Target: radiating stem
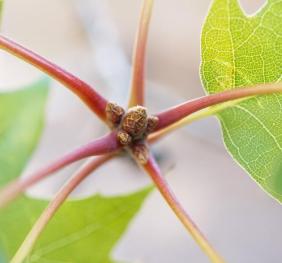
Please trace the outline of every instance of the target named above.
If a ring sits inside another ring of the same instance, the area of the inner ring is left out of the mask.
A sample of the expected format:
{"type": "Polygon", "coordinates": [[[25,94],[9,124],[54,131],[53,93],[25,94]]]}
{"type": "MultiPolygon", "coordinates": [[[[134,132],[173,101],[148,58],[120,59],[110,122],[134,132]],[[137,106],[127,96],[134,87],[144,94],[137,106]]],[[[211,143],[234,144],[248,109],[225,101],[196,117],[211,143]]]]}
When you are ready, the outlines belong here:
{"type": "Polygon", "coordinates": [[[183,127],[189,124],[202,119],[216,114],[222,111],[223,110],[233,106],[245,100],[249,99],[250,98],[243,98],[245,99],[240,99],[223,103],[213,106],[204,109],[196,112],[184,118],[179,121],[172,124],[163,129],[157,131],[149,135],[148,138],[149,143],[154,143],[166,136],[170,134],[174,131],[183,127]]]}
{"type": "Polygon", "coordinates": [[[98,115],[98,117],[104,121],[106,120],[106,116],[105,111],[107,103],[108,103],[106,99],[101,96],[96,90],[86,83],[70,73],[58,66],[26,48],[12,41],[5,37],[0,35],[0,48],[17,57],[24,60],[28,63],[33,65],[53,78],[60,82],[81,98],[82,101],[94,112],[98,115]]]}
{"type": "Polygon", "coordinates": [[[11,261],[11,263],[22,263],[32,250],[36,242],[45,228],[49,222],[59,209],[67,198],[76,187],[91,173],[107,161],[113,157],[113,155],[109,154],[97,158],[93,158],[86,162],[71,178],[58,192],[54,199],[50,203],[33,226],[31,230],[28,234],[20,247],[11,261]]]}
{"type": "Polygon", "coordinates": [[[160,113],[156,115],[159,119],[159,122],[155,130],[156,131],[165,128],[170,125],[171,125],[193,113],[203,109],[217,104],[242,98],[260,95],[265,95],[269,94],[282,92],[282,83],[274,83],[272,84],[262,84],[251,87],[239,88],[210,95],[195,99],[173,107],[160,113]]]}
{"type": "Polygon", "coordinates": [[[201,232],[181,205],[165,179],[162,175],[158,165],[155,160],[153,156],[151,155],[147,163],[143,167],[145,171],[149,174],[152,179],[162,195],[176,215],[203,251],[209,258],[211,262],[218,263],[223,263],[224,261],[217,253],[213,248],[208,242],[207,240],[201,232]]]}
{"type": "Polygon", "coordinates": [[[114,152],[120,149],[120,145],[116,140],[116,135],[113,131],[112,133],[85,145],[65,155],[42,169],[23,179],[19,178],[16,179],[0,190],[0,208],[4,207],[10,202],[16,198],[22,193],[29,187],[40,181],[53,173],[54,173],[72,163],[88,157],[97,155],[101,155],[114,152]]]}
{"type": "Polygon", "coordinates": [[[137,105],[144,105],[144,96],[145,90],[144,86],[145,64],[145,56],[147,43],[148,33],[153,4],[154,0],[144,0],[141,14],[139,22],[139,27],[136,38],[133,55],[132,64],[132,73],[131,88],[130,93],[131,91],[129,102],[129,108],[137,105]]]}

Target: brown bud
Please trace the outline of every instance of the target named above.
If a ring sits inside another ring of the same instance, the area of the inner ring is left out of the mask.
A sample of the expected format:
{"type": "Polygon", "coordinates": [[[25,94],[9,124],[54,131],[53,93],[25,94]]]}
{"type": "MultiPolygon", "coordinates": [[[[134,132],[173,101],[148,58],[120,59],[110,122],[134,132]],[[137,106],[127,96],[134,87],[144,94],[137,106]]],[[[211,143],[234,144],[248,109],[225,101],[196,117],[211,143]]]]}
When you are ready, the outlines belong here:
{"type": "Polygon", "coordinates": [[[130,144],[132,142],[132,138],[127,132],[120,130],[122,131],[118,131],[117,136],[118,141],[123,145],[125,146],[130,144]]]}
{"type": "Polygon", "coordinates": [[[123,116],[125,112],[123,108],[115,103],[113,103],[109,102],[106,107],[106,116],[109,123],[112,127],[115,127],[119,125],[123,116]]]}
{"type": "Polygon", "coordinates": [[[157,125],[159,120],[158,117],[154,116],[149,116],[147,120],[147,126],[146,133],[148,134],[152,132],[153,132],[157,125]]]}
{"type": "Polygon", "coordinates": [[[125,115],[122,121],[122,129],[135,138],[142,135],[145,131],[147,126],[147,112],[145,108],[140,106],[136,106],[136,107],[131,108],[125,115]]]}
{"type": "Polygon", "coordinates": [[[133,145],[131,149],[134,156],[140,164],[146,164],[149,158],[149,150],[145,143],[139,143],[134,145],[133,145]]]}

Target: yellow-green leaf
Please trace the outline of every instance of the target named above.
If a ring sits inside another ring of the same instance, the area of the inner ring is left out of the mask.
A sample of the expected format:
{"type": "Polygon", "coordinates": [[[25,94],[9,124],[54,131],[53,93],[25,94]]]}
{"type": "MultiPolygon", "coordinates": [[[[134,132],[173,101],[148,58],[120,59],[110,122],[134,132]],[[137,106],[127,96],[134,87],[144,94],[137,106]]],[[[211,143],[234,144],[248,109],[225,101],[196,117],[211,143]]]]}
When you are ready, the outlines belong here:
{"type": "MultiPolygon", "coordinates": [[[[138,192],[122,196],[106,197],[98,195],[85,199],[77,201],[67,201],[51,221],[36,244],[34,249],[26,262],[71,262],[82,263],[86,262],[97,263],[105,263],[112,262],[111,257],[111,252],[116,243],[124,233],[130,221],[139,210],[143,202],[150,190],[148,188],[138,192]]],[[[47,204],[47,201],[37,200],[26,197],[23,197],[0,213],[0,245],[6,253],[6,259],[11,258],[16,251],[33,224],[44,208],[47,204]]]]}
{"type": "MultiPolygon", "coordinates": [[[[277,82],[281,80],[282,72],[282,0],[269,0],[265,6],[254,16],[246,16],[242,10],[237,0],[214,0],[203,28],[202,37],[202,56],[201,75],[204,86],[208,93],[214,93],[234,88],[262,83],[277,82]]],[[[259,185],[273,197],[281,202],[282,196],[282,96],[277,94],[244,101],[218,114],[222,127],[224,140],[227,148],[233,157],[251,176],[259,185]]]]}

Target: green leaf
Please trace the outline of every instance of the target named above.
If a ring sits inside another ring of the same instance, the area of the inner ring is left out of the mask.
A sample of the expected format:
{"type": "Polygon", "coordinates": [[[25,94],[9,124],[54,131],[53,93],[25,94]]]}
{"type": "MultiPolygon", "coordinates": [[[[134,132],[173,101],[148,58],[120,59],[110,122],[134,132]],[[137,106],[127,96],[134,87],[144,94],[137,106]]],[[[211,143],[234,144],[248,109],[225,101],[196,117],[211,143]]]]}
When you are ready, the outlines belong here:
{"type": "MultiPolygon", "coordinates": [[[[110,253],[113,247],[125,231],[130,221],[137,212],[149,192],[148,188],[138,192],[124,196],[109,197],[103,197],[99,195],[90,198],[77,201],[69,201],[65,203],[44,231],[31,255],[27,262],[99,262],[111,262],[110,253]]],[[[49,82],[45,79],[28,88],[15,92],[0,94],[0,186],[4,186],[7,182],[21,174],[34,149],[38,142],[43,126],[44,112],[49,82]]],[[[34,223],[48,203],[47,201],[39,200],[24,196],[0,212],[0,250],[7,260],[12,257],[22,242],[34,223]]]]}
{"type": "Polygon", "coordinates": [[[2,15],[3,6],[4,0],[0,0],[0,14],[2,15]]]}
{"type": "MultiPolygon", "coordinates": [[[[112,249],[124,232],[133,216],[137,213],[150,190],[148,188],[135,193],[123,196],[109,197],[103,197],[99,195],[83,200],[66,202],[51,221],[39,239],[34,250],[26,262],[89,262],[98,263],[111,262],[110,255],[112,249]]],[[[6,257],[10,258],[15,252],[32,225],[40,214],[47,203],[46,201],[32,199],[27,197],[24,197],[0,213],[0,243],[6,253],[6,257]]]]}
{"type": "MultiPolygon", "coordinates": [[[[282,66],[282,0],[269,0],[265,6],[255,15],[251,17],[246,16],[236,0],[214,0],[204,26],[202,34],[202,57],[201,74],[204,86],[208,93],[213,93],[238,87],[254,85],[260,83],[277,82],[281,80],[282,66]]],[[[267,193],[282,203],[282,138],[281,134],[282,126],[282,95],[276,95],[267,96],[246,100],[218,114],[222,127],[224,140],[227,148],[233,157],[267,193]]]]}
{"type": "Polygon", "coordinates": [[[49,79],[43,79],[29,87],[15,92],[9,92],[0,94],[0,186],[3,185],[20,174],[28,160],[32,152],[37,144],[41,134],[43,126],[44,112],[49,83],[49,79]]]}
{"type": "MultiPolygon", "coordinates": [[[[40,137],[42,131],[45,105],[48,92],[49,80],[44,78],[30,86],[15,92],[10,92],[0,93],[0,187],[20,175],[32,152],[36,146],[40,137]]],[[[2,230],[8,226],[1,225],[0,230],[0,234],[2,234],[2,230]]],[[[1,213],[1,219],[5,219],[3,218],[1,213]]],[[[1,249],[4,248],[0,245],[1,249]]]]}

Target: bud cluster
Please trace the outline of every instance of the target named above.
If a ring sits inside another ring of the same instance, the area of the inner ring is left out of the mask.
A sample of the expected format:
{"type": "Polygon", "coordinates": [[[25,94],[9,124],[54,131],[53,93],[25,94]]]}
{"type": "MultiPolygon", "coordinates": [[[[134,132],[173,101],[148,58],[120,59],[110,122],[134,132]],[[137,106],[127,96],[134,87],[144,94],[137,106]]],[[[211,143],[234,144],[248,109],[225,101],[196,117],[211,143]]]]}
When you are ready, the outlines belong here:
{"type": "Polygon", "coordinates": [[[138,142],[144,140],[150,132],[154,131],[154,130],[158,123],[158,118],[154,116],[148,116],[146,108],[141,106],[137,106],[130,108],[127,112],[121,107],[114,103],[108,103],[106,110],[107,117],[109,125],[114,129],[118,130],[117,136],[120,143],[124,145],[128,145],[133,144],[138,141],[138,142]]]}
{"type": "Polygon", "coordinates": [[[108,103],[106,111],[109,124],[112,129],[117,129],[117,138],[120,143],[125,146],[131,146],[132,151],[135,157],[142,163],[146,162],[147,158],[147,147],[144,141],[149,133],[153,132],[158,123],[158,118],[154,116],[148,116],[146,108],[141,106],[137,106],[130,108],[127,112],[121,107],[114,103],[108,103]]]}

